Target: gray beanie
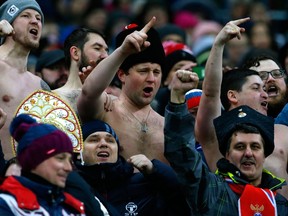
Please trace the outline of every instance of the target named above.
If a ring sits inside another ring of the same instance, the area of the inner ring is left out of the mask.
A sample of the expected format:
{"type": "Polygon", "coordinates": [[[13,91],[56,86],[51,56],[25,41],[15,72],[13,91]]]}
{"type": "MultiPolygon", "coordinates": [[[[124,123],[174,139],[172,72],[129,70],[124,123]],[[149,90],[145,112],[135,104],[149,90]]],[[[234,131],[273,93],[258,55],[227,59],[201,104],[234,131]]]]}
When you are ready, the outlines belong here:
{"type": "Polygon", "coordinates": [[[38,3],[34,0],[8,0],[2,4],[0,8],[0,16],[1,16],[0,20],[6,19],[4,20],[6,20],[11,24],[20,13],[24,10],[30,8],[28,9],[33,9],[39,12],[41,16],[42,20],[42,25],[44,22],[44,16],[42,11],[38,3]]]}

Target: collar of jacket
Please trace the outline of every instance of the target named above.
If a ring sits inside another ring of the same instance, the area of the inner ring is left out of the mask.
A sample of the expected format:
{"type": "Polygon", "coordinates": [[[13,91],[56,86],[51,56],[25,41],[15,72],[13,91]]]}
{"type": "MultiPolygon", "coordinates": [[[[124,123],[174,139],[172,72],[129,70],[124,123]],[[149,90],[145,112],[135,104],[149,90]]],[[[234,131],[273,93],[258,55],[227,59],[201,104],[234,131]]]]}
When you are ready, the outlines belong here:
{"type": "MultiPolygon", "coordinates": [[[[216,173],[226,179],[228,178],[232,181],[237,184],[244,184],[242,185],[249,184],[249,180],[245,177],[237,167],[224,158],[222,158],[217,162],[217,166],[218,168],[216,172],[216,173]]],[[[262,188],[267,188],[273,191],[279,189],[283,186],[287,184],[286,183],[285,179],[284,179],[277,177],[267,170],[263,168],[261,185],[258,186],[262,188]]]]}

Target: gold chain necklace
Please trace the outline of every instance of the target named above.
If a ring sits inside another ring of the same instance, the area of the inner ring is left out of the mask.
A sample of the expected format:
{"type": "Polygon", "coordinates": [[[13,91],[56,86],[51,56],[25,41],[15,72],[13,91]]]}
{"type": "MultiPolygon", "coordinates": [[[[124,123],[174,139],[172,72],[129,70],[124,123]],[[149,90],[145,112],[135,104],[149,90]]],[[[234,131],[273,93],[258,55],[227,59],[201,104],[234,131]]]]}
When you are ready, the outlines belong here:
{"type": "Polygon", "coordinates": [[[123,102],[123,106],[133,117],[133,118],[137,120],[141,126],[140,131],[146,133],[147,133],[149,128],[148,127],[147,121],[149,117],[151,110],[151,108],[150,108],[146,118],[144,122],[143,120],[141,121],[129,110],[128,109],[124,104],[123,102]]]}

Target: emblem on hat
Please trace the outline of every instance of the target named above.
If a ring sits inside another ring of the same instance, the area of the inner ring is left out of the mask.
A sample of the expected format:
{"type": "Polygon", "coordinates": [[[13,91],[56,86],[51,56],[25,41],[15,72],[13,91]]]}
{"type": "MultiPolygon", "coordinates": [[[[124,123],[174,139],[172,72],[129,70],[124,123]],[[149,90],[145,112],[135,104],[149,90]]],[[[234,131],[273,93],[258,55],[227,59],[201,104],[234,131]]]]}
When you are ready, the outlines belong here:
{"type": "Polygon", "coordinates": [[[11,5],[7,11],[8,14],[12,17],[19,11],[19,7],[18,9],[15,5],[11,5]]]}

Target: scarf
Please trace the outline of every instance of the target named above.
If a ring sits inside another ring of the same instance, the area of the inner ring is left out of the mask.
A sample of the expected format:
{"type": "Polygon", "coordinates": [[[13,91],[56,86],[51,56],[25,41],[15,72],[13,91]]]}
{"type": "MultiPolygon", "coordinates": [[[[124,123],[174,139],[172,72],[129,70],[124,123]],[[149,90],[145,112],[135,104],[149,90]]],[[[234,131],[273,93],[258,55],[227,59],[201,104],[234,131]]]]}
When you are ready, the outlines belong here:
{"type": "Polygon", "coordinates": [[[277,216],[277,208],[275,198],[276,193],[274,190],[274,192],[269,189],[264,189],[256,187],[250,184],[243,185],[239,184],[236,184],[228,180],[228,184],[229,186],[232,190],[233,191],[240,196],[239,200],[238,201],[238,206],[239,216],[277,216]]]}
{"type": "Polygon", "coordinates": [[[218,169],[216,173],[222,176],[228,184],[232,191],[237,194],[240,198],[238,200],[238,210],[239,216],[277,216],[277,207],[275,199],[276,194],[276,190],[283,185],[285,181],[276,177],[266,170],[263,170],[262,175],[262,179],[261,186],[257,187],[251,185],[244,175],[240,171],[237,167],[232,164],[227,160],[223,158],[218,161],[217,165],[218,169]]]}

